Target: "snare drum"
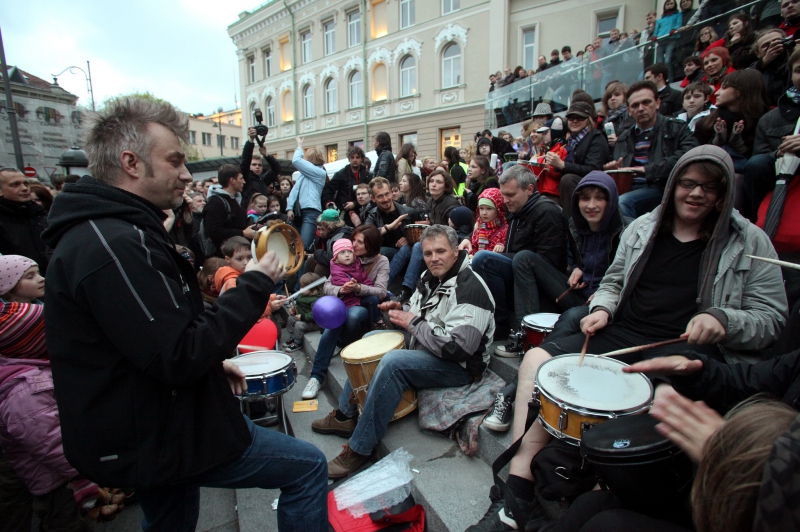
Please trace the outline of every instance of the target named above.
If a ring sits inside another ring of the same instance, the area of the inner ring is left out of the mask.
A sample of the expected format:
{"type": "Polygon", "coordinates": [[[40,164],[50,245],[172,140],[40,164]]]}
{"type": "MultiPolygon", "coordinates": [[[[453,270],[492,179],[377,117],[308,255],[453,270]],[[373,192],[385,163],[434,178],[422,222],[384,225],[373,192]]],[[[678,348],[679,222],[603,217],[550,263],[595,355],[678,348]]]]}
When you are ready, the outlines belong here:
{"type": "Polygon", "coordinates": [[[625,170],[607,170],[606,172],[615,182],[619,196],[630,191],[632,187],[632,181],[635,174],[633,172],[625,170]]]}
{"type": "Polygon", "coordinates": [[[305,257],[304,248],[301,236],[293,226],[283,223],[278,223],[268,227],[264,227],[258,230],[251,244],[251,248],[254,259],[258,261],[268,251],[274,251],[278,257],[280,264],[286,268],[286,275],[291,275],[299,271],[305,257]]]}
{"type": "Polygon", "coordinates": [[[403,227],[404,235],[409,244],[412,245],[420,241],[421,235],[424,230],[430,226],[423,224],[408,224],[403,227]]]}
{"type": "Polygon", "coordinates": [[[280,395],[291,389],[295,382],[297,372],[295,363],[291,356],[276,351],[256,351],[251,353],[240,355],[229,360],[234,363],[240,368],[245,375],[248,390],[240,398],[246,401],[262,400],[266,398],[280,395]]]}
{"type": "Polygon", "coordinates": [[[532,348],[540,346],[547,335],[552,331],[561,314],[549,313],[536,313],[528,315],[523,318],[521,326],[524,333],[523,351],[526,352],[532,348]]]}
{"type": "Polygon", "coordinates": [[[553,358],[542,364],[537,372],[532,400],[540,405],[538,420],[550,434],[573,445],[579,445],[584,431],[590,426],[614,418],[647,412],[652,404],[654,386],[642,373],[623,373],[622,368],[628,365],[618,360],[594,355],[586,355],[582,366],[578,366],[579,354],[569,354],[553,358]]]}
{"type": "MultiPolygon", "coordinates": [[[[398,332],[385,332],[371,335],[348,345],[340,353],[349,380],[353,389],[358,405],[359,412],[363,411],[369,386],[380,361],[387,352],[397,349],[403,349],[405,345],[403,334],[398,332]]],[[[413,411],[417,405],[416,391],[413,389],[405,391],[402,399],[392,418],[393,421],[402,417],[413,411]]]]}

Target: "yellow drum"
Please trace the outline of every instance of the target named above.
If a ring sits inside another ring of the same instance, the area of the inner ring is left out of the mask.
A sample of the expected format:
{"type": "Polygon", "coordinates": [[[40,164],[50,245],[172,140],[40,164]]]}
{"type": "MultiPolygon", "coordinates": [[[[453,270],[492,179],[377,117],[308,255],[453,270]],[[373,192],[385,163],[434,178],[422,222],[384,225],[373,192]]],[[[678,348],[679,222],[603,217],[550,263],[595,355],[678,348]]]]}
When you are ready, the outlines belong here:
{"type": "MultiPolygon", "coordinates": [[[[384,332],[378,334],[374,334],[350,344],[341,351],[341,355],[348,378],[352,386],[358,404],[359,412],[363,411],[369,385],[381,359],[388,351],[405,348],[404,334],[397,332],[384,332]]],[[[416,392],[413,388],[406,391],[391,421],[393,421],[402,417],[413,411],[417,405],[416,392]]]]}
{"type": "Polygon", "coordinates": [[[293,226],[283,223],[278,223],[270,226],[261,228],[256,234],[251,244],[253,257],[257,262],[268,251],[275,251],[281,264],[285,267],[287,276],[297,272],[302,265],[305,256],[303,244],[300,234],[293,226]]]}

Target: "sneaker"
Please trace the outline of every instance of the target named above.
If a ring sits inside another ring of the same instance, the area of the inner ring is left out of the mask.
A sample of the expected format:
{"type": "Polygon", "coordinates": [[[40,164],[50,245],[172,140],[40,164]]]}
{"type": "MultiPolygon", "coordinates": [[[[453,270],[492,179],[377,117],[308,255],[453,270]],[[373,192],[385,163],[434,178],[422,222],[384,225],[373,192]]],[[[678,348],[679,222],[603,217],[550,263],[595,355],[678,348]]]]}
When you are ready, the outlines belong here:
{"type": "Polygon", "coordinates": [[[324,418],[312,422],[312,431],[322,434],[335,434],[347,438],[351,437],[357,425],[357,420],[353,418],[343,422],[336,420],[336,414],[337,410],[335,409],[324,418]]]}
{"type": "Polygon", "coordinates": [[[500,432],[507,432],[510,426],[512,418],[512,405],[511,398],[506,398],[503,393],[498,393],[493,406],[489,413],[483,421],[484,426],[492,430],[500,432]]]}
{"type": "Polygon", "coordinates": [[[391,298],[391,301],[395,301],[397,302],[404,303],[410,299],[413,294],[414,290],[411,289],[405,286],[402,286],[400,292],[396,295],[391,298]]]}
{"type": "Polygon", "coordinates": [[[515,358],[521,356],[522,352],[519,348],[516,343],[510,341],[509,343],[497,346],[495,349],[495,355],[505,358],[515,358]]]}
{"type": "Polygon", "coordinates": [[[284,344],[284,350],[289,353],[297,351],[301,349],[302,349],[302,343],[297,342],[297,341],[292,338],[292,339],[284,344]]]}
{"type": "Polygon", "coordinates": [[[311,377],[308,382],[302,393],[302,399],[306,400],[313,399],[317,396],[321,385],[320,381],[313,377],[311,377]]]}
{"type": "Polygon", "coordinates": [[[342,445],[343,449],[339,455],[328,463],[328,477],[331,479],[337,479],[345,477],[356,471],[369,457],[357,453],[350,448],[349,443],[342,445]]]}
{"type": "Polygon", "coordinates": [[[518,517],[522,527],[518,527],[515,520],[505,508],[505,502],[499,488],[494,484],[490,490],[490,495],[491,505],[481,520],[477,523],[467,528],[465,532],[506,532],[516,530],[523,530],[528,522],[544,516],[544,513],[537,501],[531,502],[520,499],[516,499],[523,515],[518,517]]]}

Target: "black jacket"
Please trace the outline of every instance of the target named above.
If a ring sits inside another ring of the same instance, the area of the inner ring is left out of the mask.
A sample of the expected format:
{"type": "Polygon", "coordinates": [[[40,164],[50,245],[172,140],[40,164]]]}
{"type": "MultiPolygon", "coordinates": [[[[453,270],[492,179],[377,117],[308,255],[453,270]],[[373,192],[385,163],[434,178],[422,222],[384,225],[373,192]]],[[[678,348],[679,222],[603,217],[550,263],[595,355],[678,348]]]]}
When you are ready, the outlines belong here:
{"type": "Polygon", "coordinates": [[[682,91],[674,89],[667,85],[659,91],[658,96],[660,100],[660,105],[658,111],[660,115],[670,117],[681,111],[683,107],[683,100],[682,91]]]}
{"type": "Polygon", "coordinates": [[[725,413],[738,403],[759,393],[765,393],[773,396],[800,411],[800,349],[785,354],[754,364],[727,364],[693,352],[681,353],[688,358],[703,360],[703,368],[697,373],[687,376],[671,376],[670,381],[677,392],[693,400],[703,400],[707,405],[721,413],[725,413]]]}
{"type": "Polygon", "coordinates": [[[42,207],[32,201],[22,203],[10,201],[0,196],[0,254],[4,255],[11,254],[24,256],[37,262],[43,277],[46,273],[50,253],[41,237],[42,232],[48,227],[47,214],[42,207]]]}
{"type": "Polygon", "coordinates": [[[334,202],[339,210],[343,210],[346,203],[352,202],[357,206],[355,187],[359,184],[364,183],[368,183],[368,173],[365,166],[362,164],[359,170],[359,180],[356,179],[349,164],[336,172],[332,178],[323,188],[321,199],[323,211],[329,202],[334,202]]]}
{"type": "Polygon", "coordinates": [[[390,147],[388,148],[380,148],[376,150],[378,157],[373,170],[374,177],[383,177],[391,182],[396,179],[396,163],[390,147]]]}
{"type": "MultiPolygon", "coordinates": [[[[399,211],[400,215],[406,214],[410,215],[401,222],[402,226],[417,223],[420,219],[420,215],[418,210],[405,205],[400,204],[397,202],[393,202],[396,209],[399,211]]],[[[380,229],[384,225],[383,220],[378,211],[380,207],[376,206],[368,210],[366,216],[365,223],[373,225],[380,229]]]]}
{"type": "Polygon", "coordinates": [[[603,132],[597,129],[592,129],[587,134],[575,148],[574,162],[565,162],[564,170],[562,171],[562,175],[573,174],[583,177],[590,172],[596,170],[602,170],[604,165],[608,161],[609,151],[609,147],[608,142],[603,132]]]}
{"type": "Polygon", "coordinates": [[[567,261],[567,234],[566,221],[562,214],[560,207],[550,199],[536,193],[528,202],[521,211],[507,215],[509,227],[506,239],[505,252],[511,254],[524,250],[532,251],[540,255],[559,271],[566,271],[567,261]]]}
{"type": "Polygon", "coordinates": [[[82,474],[101,485],[146,487],[180,482],[238,458],[251,442],[251,436],[220,364],[261,316],[275,284],[260,272],[247,272],[238,277],[237,287],[226,291],[211,310],[205,311],[194,271],[166,240],[161,211],[146,200],[86,176],[57,196],[50,214],[51,224],[43,239],[55,249],[46,281],[45,323],[66,458],[82,474]]]}
{"type": "Polygon", "coordinates": [[[783,141],[783,137],[792,134],[797,121],[800,116],[800,107],[785,95],[780,98],[778,107],[769,111],[758,120],[752,154],[769,154],[777,157],[777,150],[783,141]]]}
{"type": "Polygon", "coordinates": [[[255,144],[248,140],[244,146],[241,158],[240,169],[245,180],[245,184],[242,194],[242,205],[247,207],[253,194],[258,193],[268,196],[268,187],[271,185],[276,185],[281,169],[280,165],[275,157],[268,155],[264,158],[270,168],[263,175],[259,176],[254,173],[250,170],[250,166],[253,156],[255,144]]]}
{"type": "Polygon", "coordinates": [[[449,215],[452,210],[460,205],[460,204],[457,198],[451,194],[443,194],[438,200],[434,200],[432,197],[428,199],[427,204],[428,215],[431,224],[449,225],[449,215]]]}
{"type": "Polygon", "coordinates": [[[788,63],[788,56],[787,52],[783,52],[780,56],[764,66],[760,59],[754,62],[749,68],[757,70],[763,74],[764,80],[766,85],[767,101],[770,106],[777,106],[779,100],[792,85],[791,77],[789,72],[788,63]]]}
{"type": "MultiPolygon", "coordinates": [[[[665,117],[659,114],[654,125],[650,147],[648,151],[649,162],[645,167],[645,176],[648,181],[656,181],[663,189],[671,171],[682,155],[699,144],[696,138],[685,122],[675,119],[665,117]]],[[[637,166],[633,160],[636,126],[624,130],[619,136],[613,152],[613,160],[623,159],[622,167],[637,166]]]]}
{"type": "Polygon", "coordinates": [[[203,216],[206,233],[218,249],[225,240],[234,236],[243,236],[243,230],[249,226],[245,210],[239,204],[236,200],[226,193],[218,193],[209,196],[207,203],[203,210],[203,216]],[[224,201],[228,204],[229,210],[225,209],[224,201]]]}

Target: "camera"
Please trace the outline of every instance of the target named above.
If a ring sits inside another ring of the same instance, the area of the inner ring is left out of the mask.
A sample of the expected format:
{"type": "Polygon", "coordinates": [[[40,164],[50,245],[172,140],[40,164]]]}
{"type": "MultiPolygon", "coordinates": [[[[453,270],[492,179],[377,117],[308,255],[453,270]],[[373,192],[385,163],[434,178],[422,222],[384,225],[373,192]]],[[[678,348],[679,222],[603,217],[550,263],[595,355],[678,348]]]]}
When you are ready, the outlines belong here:
{"type": "Polygon", "coordinates": [[[257,124],[255,128],[258,136],[265,137],[268,133],[269,130],[267,126],[263,124],[263,114],[259,108],[254,109],[254,114],[255,120],[257,124]]]}
{"type": "Polygon", "coordinates": [[[781,40],[781,42],[782,46],[789,52],[790,52],[794,49],[796,42],[793,37],[787,37],[781,40]]]}

